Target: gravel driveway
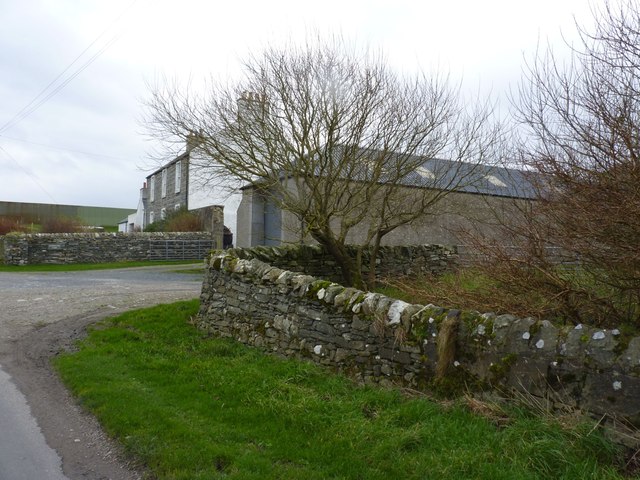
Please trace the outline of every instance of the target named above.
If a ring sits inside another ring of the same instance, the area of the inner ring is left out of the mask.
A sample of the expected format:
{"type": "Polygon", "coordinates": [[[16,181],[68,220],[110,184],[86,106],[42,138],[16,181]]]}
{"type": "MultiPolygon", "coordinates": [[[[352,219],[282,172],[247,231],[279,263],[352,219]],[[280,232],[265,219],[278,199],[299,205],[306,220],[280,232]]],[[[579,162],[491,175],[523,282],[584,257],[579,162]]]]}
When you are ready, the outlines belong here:
{"type": "Polygon", "coordinates": [[[33,415],[49,446],[61,457],[64,474],[70,479],[97,480],[126,480],[140,478],[140,472],[126,463],[115,444],[106,437],[95,420],[78,407],[49,366],[50,357],[69,347],[82,336],[87,325],[106,317],[132,309],[198,297],[201,287],[201,275],[189,273],[176,273],[176,269],[199,268],[195,266],[167,266],[95,271],[48,273],[0,273],[0,365],[25,397],[33,415]]]}

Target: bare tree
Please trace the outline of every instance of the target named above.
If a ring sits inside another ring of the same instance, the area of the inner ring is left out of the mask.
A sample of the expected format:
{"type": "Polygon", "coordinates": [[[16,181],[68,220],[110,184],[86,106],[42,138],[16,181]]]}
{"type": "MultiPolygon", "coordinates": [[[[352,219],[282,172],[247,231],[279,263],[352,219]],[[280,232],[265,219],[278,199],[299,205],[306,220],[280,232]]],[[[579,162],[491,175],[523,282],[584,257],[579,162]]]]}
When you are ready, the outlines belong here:
{"type": "Polygon", "coordinates": [[[492,110],[484,104],[468,108],[462,102],[459,88],[452,87],[447,77],[419,75],[405,78],[389,69],[381,58],[359,52],[348,52],[341,42],[320,43],[302,47],[270,48],[245,63],[246,79],[232,86],[212,84],[204,95],[197,95],[166,84],[153,90],[149,102],[148,126],[153,135],[167,140],[195,135],[199,138],[199,150],[206,161],[200,166],[210,183],[225,178],[237,182],[254,184],[280,208],[295,215],[304,227],[304,232],[326,248],[341,267],[345,283],[363,287],[361,255],[351,258],[346,247],[356,228],[360,231],[359,250],[373,244],[372,266],[383,237],[394,229],[427,214],[440,199],[474,180],[474,167],[488,160],[498,131],[489,121],[492,110]],[[425,162],[437,157],[448,159],[425,166],[425,162]]]}
{"type": "Polygon", "coordinates": [[[609,324],[622,320],[637,320],[639,315],[640,289],[640,11],[636,2],[630,0],[625,3],[606,2],[602,8],[593,12],[596,22],[593,31],[587,31],[578,25],[579,45],[572,48],[570,60],[564,60],[549,50],[538,55],[527,68],[516,99],[517,119],[523,128],[519,146],[519,156],[529,170],[537,174],[538,199],[527,212],[523,210],[518,227],[509,230],[520,247],[517,255],[495,246],[483,248],[491,260],[492,272],[504,279],[506,284],[541,292],[562,304],[564,313],[576,322],[585,321],[609,324]],[[558,260],[575,262],[579,267],[570,271],[558,266],[558,260]]]}

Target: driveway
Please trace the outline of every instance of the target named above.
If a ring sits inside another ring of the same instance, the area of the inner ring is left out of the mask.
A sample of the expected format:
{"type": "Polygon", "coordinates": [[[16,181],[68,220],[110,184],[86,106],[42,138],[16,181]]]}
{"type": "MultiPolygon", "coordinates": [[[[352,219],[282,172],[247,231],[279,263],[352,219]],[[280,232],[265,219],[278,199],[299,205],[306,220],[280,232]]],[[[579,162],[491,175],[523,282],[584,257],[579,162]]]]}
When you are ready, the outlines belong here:
{"type": "Polygon", "coordinates": [[[93,417],[81,410],[50,368],[50,357],[69,347],[82,336],[86,325],[127,310],[198,297],[201,287],[201,275],[177,273],[177,269],[196,268],[200,265],[186,267],[168,266],[95,271],[51,273],[0,273],[0,479],[7,480],[51,479],[56,480],[127,480],[141,478],[141,472],[133,465],[128,464],[117,445],[104,434],[93,417]]]}

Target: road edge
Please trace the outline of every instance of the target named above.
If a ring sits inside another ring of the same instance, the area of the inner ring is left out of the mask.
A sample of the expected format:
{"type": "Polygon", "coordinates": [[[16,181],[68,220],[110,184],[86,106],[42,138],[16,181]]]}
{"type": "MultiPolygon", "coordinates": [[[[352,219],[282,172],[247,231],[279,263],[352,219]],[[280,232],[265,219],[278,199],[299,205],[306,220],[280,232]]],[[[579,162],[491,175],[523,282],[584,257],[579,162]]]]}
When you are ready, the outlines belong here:
{"type": "Polygon", "coordinates": [[[63,473],[71,480],[138,480],[144,477],[144,469],[126,456],[119,444],[104,431],[96,418],[81,407],[64,385],[51,365],[51,359],[60,353],[72,349],[77,341],[86,336],[88,326],[104,319],[123,313],[129,309],[100,308],[96,310],[64,319],[30,332],[7,344],[0,352],[0,364],[24,396],[49,446],[57,452],[62,460],[63,473]]]}

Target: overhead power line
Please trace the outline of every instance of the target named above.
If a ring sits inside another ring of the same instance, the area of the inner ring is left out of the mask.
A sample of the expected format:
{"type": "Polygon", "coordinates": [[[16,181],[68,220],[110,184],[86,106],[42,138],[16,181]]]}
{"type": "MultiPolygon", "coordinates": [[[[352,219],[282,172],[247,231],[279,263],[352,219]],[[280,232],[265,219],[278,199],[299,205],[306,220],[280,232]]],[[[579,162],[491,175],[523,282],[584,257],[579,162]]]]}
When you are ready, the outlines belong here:
{"type": "Polygon", "coordinates": [[[48,92],[45,96],[35,103],[34,103],[39,97],[34,98],[28,105],[29,108],[25,107],[8,122],[0,128],[0,133],[11,128],[28,116],[34,112],[75,78],[100,56],[110,46],[116,41],[117,37],[114,37],[104,46],[71,75],[65,79],[62,83],[56,86],[52,91],[48,92]]]}
{"type": "Polygon", "coordinates": [[[57,203],[53,197],[40,183],[35,176],[20,164],[7,150],[0,146],[0,151],[4,152],[4,154],[18,166],[18,168],[22,170],[33,182],[39,188],[49,197],[54,204],[57,203]]]}
{"type": "Polygon", "coordinates": [[[4,135],[0,135],[0,139],[1,138],[38,146],[46,148],[51,149],[66,151],[79,154],[108,159],[119,160],[131,160],[127,158],[108,155],[78,150],[65,147],[48,144],[21,139],[4,135]]]}
{"type": "Polygon", "coordinates": [[[109,25],[106,29],[102,32],[59,74],[40,91],[35,97],[0,128],[0,133],[8,130],[33,113],[75,78],[90,65],[100,56],[118,39],[120,35],[115,35],[108,41],[94,54],[74,71],[58,84],[56,84],[104,35],[133,7],[137,0],[133,0],[109,25]]]}

